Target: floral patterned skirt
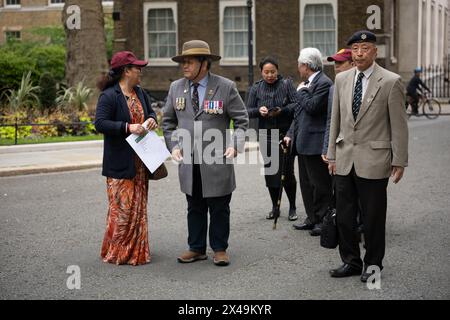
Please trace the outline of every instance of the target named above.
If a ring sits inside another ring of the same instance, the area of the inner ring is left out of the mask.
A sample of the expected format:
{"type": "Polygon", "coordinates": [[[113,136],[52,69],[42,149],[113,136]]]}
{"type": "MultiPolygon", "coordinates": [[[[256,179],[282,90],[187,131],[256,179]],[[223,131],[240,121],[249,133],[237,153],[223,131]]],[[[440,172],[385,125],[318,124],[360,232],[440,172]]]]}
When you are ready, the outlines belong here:
{"type": "Polygon", "coordinates": [[[137,265],[145,264],[150,262],[150,255],[148,237],[148,224],[147,213],[148,191],[148,174],[142,161],[136,156],[136,176],[132,179],[121,179],[107,178],[107,191],[109,203],[109,208],[107,218],[107,225],[101,250],[101,256],[104,262],[114,263],[118,265],[122,264],[137,265]]]}

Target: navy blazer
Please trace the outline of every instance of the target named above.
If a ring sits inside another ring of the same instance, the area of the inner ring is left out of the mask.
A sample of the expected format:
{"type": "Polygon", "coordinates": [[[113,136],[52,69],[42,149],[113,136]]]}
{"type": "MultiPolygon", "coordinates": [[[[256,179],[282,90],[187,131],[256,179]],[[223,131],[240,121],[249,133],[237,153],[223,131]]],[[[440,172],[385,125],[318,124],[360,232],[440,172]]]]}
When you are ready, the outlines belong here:
{"type": "Polygon", "coordinates": [[[297,91],[297,104],[294,115],[294,119],[287,135],[293,140],[292,146],[294,153],[305,155],[321,155],[322,151],[327,118],[327,107],[328,103],[329,89],[333,83],[322,71],[313,80],[308,88],[304,88],[297,91]]]}
{"type": "MultiPolygon", "coordinates": [[[[125,139],[130,134],[126,134],[126,123],[131,124],[131,117],[126,99],[118,83],[106,89],[100,95],[97,104],[95,122],[95,127],[97,131],[104,134],[104,141],[103,164],[102,175],[108,177],[119,179],[130,179],[134,178],[136,174],[135,163],[135,152],[125,139]]],[[[156,114],[151,107],[148,98],[144,99],[145,92],[138,85],[134,89],[142,106],[144,111],[145,119],[151,117],[156,120],[156,114]]]]}

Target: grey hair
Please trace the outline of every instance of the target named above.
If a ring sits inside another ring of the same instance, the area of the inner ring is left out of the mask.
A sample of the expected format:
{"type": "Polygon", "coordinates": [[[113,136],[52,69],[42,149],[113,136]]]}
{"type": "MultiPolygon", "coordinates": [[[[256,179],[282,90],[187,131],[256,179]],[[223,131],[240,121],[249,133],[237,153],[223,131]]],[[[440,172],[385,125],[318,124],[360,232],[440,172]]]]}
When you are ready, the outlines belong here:
{"type": "Polygon", "coordinates": [[[298,59],[298,65],[303,64],[307,65],[307,67],[313,71],[321,71],[323,68],[322,55],[320,51],[316,48],[305,48],[300,51],[300,53],[298,59]]]}

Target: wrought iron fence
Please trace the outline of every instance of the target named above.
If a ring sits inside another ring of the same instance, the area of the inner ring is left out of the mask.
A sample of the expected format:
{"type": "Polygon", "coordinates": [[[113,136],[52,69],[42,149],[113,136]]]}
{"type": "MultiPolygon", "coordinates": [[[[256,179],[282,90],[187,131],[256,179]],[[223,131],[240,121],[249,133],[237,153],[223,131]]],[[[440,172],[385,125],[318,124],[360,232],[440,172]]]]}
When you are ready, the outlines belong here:
{"type": "Polygon", "coordinates": [[[433,97],[443,99],[450,99],[450,55],[444,59],[444,63],[441,65],[431,65],[426,67],[422,67],[423,72],[422,74],[422,78],[424,82],[429,88],[433,92],[433,97]]]}
{"type": "MultiPolygon", "coordinates": [[[[76,129],[82,131],[86,126],[94,123],[90,121],[65,123],[61,122],[53,123],[23,123],[19,122],[17,118],[16,118],[14,123],[0,123],[0,128],[5,127],[14,127],[14,145],[17,145],[18,143],[19,128],[22,127],[33,127],[33,128],[41,126],[50,126],[58,128],[64,128],[63,132],[68,130],[65,128],[76,129]]],[[[0,132],[0,141],[7,138],[3,137],[0,132]]]]}

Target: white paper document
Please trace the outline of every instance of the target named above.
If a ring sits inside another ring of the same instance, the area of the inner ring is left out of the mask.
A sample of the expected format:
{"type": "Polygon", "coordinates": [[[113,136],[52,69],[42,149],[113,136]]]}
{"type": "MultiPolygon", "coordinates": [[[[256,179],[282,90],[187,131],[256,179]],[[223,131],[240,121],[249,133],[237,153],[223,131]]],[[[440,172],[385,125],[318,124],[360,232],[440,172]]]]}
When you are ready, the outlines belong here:
{"type": "Polygon", "coordinates": [[[139,157],[149,170],[152,173],[168,158],[172,155],[170,153],[161,139],[154,131],[148,131],[144,136],[140,136],[135,134],[132,134],[126,138],[127,141],[131,146],[139,157]]]}

